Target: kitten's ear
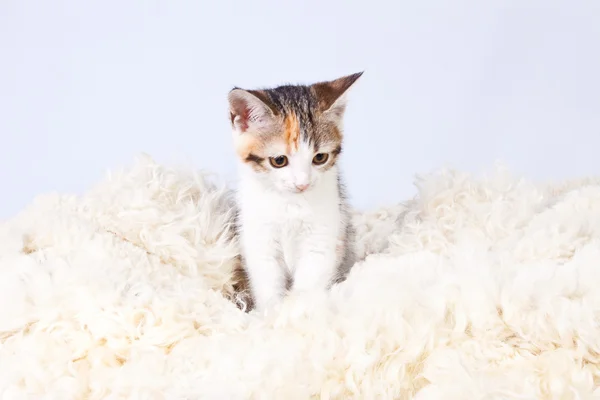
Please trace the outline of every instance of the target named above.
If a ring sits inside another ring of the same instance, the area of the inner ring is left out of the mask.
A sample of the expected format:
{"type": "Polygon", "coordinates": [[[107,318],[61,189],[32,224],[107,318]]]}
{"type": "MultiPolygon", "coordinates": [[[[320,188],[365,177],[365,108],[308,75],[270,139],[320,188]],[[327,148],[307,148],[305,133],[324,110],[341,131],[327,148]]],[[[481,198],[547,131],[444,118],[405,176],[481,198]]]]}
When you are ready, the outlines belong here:
{"type": "Polygon", "coordinates": [[[249,131],[259,133],[269,129],[274,121],[274,113],[267,103],[268,99],[262,91],[246,90],[236,88],[231,90],[228,96],[231,122],[235,130],[240,133],[244,133],[249,131]]]}
{"type": "Polygon", "coordinates": [[[346,94],[348,90],[362,75],[365,71],[342,77],[332,81],[322,82],[311,85],[318,100],[321,112],[328,115],[337,120],[340,120],[344,113],[346,106],[346,94]]]}

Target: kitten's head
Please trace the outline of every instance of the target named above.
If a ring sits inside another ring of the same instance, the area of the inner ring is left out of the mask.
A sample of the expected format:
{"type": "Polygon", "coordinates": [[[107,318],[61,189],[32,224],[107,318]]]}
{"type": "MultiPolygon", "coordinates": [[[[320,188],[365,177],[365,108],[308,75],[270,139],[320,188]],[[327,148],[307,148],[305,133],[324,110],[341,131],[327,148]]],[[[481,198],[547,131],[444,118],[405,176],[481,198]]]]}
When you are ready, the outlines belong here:
{"type": "Polygon", "coordinates": [[[235,149],[242,163],[252,171],[255,176],[267,185],[284,192],[299,193],[309,190],[327,173],[336,173],[335,165],[342,148],[342,120],[346,105],[345,93],[363,73],[361,72],[331,81],[317,83],[310,85],[286,85],[270,89],[254,90],[233,89],[228,97],[235,149]]]}

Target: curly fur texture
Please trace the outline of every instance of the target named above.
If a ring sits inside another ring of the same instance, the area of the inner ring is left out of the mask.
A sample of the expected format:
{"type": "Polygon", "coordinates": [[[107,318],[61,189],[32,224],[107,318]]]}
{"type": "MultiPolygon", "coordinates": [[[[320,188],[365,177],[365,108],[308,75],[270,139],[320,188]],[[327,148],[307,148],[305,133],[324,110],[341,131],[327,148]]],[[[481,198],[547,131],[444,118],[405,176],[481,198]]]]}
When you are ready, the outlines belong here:
{"type": "Polygon", "coordinates": [[[83,196],[43,195],[16,217],[0,225],[0,393],[4,399],[307,399],[591,399],[600,396],[600,179],[588,179],[550,185],[534,184],[499,172],[489,179],[477,179],[458,172],[443,172],[418,179],[418,197],[403,205],[354,215],[360,261],[345,280],[325,294],[293,296],[261,315],[245,312],[235,303],[237,246],[231,239],[231,198],[227,189],[211,182],[205,175],[163,167],[144,157],[130,170],[114,175],[83,196]]]}

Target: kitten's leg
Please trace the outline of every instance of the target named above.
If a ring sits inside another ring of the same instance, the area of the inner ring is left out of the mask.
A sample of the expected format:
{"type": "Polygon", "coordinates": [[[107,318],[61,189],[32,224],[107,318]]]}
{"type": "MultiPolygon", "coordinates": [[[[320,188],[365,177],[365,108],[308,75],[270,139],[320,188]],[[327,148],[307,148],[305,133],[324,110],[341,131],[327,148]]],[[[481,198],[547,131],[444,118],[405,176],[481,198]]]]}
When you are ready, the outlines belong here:
{"type": "Polygon", "coordinates": [[[277,258],[277,250],[276,243],[270,235],[265,232],[245,232],[242,242],[244,256],[245,266],[249,279],[256,311],[262,311],[269,305],[279,300],[283,297],[285,290],[286,276],[284,271],[277,258]]]}
{"type": "Polygon", "coordinates": [[[330,286],[334,279],[337,267],[337,253],[336,248],[337,240],[335,233],[326,231],[321,234],[312,234],[301,242],[299,257],[296,264],[294,272],[294,280],[292,286],[292,291],[326,290],[330,286]]]}

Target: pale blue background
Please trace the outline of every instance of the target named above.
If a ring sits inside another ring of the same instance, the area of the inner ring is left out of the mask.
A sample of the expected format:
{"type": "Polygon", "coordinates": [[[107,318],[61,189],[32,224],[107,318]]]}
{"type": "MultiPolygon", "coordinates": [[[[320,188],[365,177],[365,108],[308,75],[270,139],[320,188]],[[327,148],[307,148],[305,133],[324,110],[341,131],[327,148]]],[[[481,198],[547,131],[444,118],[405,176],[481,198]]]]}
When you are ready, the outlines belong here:
{"type": "Polygon", "coordinates": [[[160,161],[211,169],[230,179],[235,177],[225,95],[232,86],[250,87],[329,79],[361,70],[366,71],[349,98],[344,166],[354,205],[364,208],[406,199],[414,194],[413,175],[445,165],[476,172],[491,168],[497,158],[533,179],[564,178],[600,172],[600,1],[396,1],[388,0],[282,1],[250,0],[230,1],[104,1],[58,0],[48,1],[0,0],[0,218],[13,215],[42,191],[81,192],[102,178],[105,170],[129,164],[138,152],[147,152],[160,161]]]}

